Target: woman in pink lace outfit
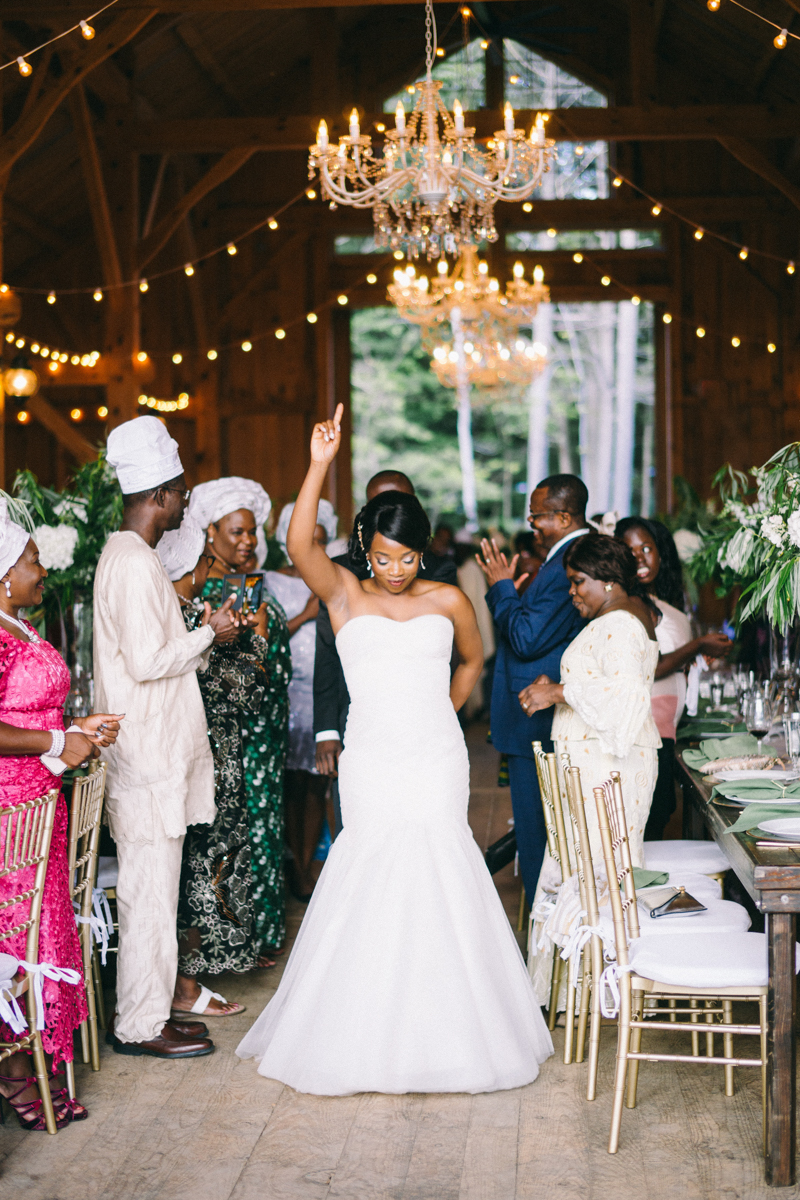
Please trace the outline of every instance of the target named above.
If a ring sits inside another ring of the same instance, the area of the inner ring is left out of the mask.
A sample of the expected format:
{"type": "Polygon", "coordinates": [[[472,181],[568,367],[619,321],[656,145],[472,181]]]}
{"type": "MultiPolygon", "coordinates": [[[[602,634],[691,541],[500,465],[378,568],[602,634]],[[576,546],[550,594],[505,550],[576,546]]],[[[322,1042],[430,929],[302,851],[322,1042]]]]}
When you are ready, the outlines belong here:
{"type": "MultiPolygon", "coordinates": [[[[40,639],[28,622],[19,619],[19,608],[39,606],[46,572],[39,562],[38,549],[26,530],[8,518],[5,500],[0,493],[0,809],[35,799],[50,790],[59,780],[38,757],[53,751],[69,766],[76,766],[98,752],[95,747],[112,743],[119,725],[116,716],[97,714],[76,721],[84,732],[64,734],[63,707],[70,685],[70,674],[61,656],[49,643],[40,639]]],[[[83,972],[67,870],[68,809],[62,794],[57,803],[51,849],[43,895],[38,961],[83,972]]],[[[53,1058],[52,1089],[58,1126],[89,1116],[85,1108],[69,1099],[55,1071],[56,1064],[73,1059],[73,1032],[88,1015],[83,987],[44,979],[44,995],[46,1014],[42,1038],[45,1051],[53,1058]]],[[[11,1102],[24,1128],[38,1130],[45,1128],[38,1089],[30,1071],[30,1054],[21,1052],[2,1062],[0,1093],[11,1102]]],[[[0,879],[0,901],[33,885],[35,868],[0,879]]],[[[0,951],[25,959],[26,936],[23,932],[0,942],[0,951]]],[[[25,919],[27,904],[0,910],[6,929],[25,919]]],[[[0,1040],[14,1042],[12,1030],[0,1022],[0,1040]]]]}

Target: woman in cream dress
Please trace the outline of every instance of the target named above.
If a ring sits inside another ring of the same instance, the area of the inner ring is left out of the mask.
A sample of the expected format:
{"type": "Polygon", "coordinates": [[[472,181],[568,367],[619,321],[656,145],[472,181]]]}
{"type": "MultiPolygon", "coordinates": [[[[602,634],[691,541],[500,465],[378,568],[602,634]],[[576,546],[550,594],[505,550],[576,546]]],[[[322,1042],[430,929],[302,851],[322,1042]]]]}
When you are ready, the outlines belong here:
{"type": "MultiPolygon", "coordinates": [[[[564,564],[574,605],[589,622],[566,649],[561,661],[561,680],[558,684],[542,676],[520,693],[520,703],[528,713],[556,704],[552,735],[558,755],[568,753],[571,765],[580,768],[592,857],[598,859],[603,855],[592,789],[608,780],[612,771],[620,772],[633,864],[644,866],[643,841],[655,784],[660,738],[651,713],[650,693],[660,650],[654,633],[658,615],[637,580],[636,563],[629,548],[615,539],[591,534],[574,541],[565,552],[564,564]]],[[[551,955],[540,955],[533,965],[534,987],[543,1004],[549,989],[551,955]]],[[[561,880],[553,862],[546,854],[534,904],[544,892],[556,890],[561,880]]]]}

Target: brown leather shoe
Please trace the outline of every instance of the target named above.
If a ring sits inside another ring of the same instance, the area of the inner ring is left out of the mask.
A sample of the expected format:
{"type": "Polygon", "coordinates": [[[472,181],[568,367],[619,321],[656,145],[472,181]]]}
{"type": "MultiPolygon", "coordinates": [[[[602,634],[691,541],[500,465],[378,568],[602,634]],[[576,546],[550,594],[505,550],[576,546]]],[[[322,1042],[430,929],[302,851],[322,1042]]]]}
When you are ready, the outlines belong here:
{"type": "Polygon", "coordinates": [[[150,1056],[165,1059],[174,1059],[205,1056],[213,1053],[215,1048],[213,1042],[206,1038],[192,1038],[183,1034],[166,1022],[158,1036],[151,1040],[135,1043],[123,1043],[113,1036],[112,1047],[117,1054],[133,1056],[150,1056]]]}
{"type": "MultiPolygon", "coordinates": [[[[170,1025],[180,1033],[193,1039],[208,1038],[208,1028],[202,1021],[189,1021],[183,1022],[168,1018],[166,1023],[170,1025]]],[[[105,1041],[112,1046],[115,1040],[114,1029],[117,1014],[115,1010],[108,1022],[105,1041]]]]}
{"type": "Polygon", "coordinates": [[[166,1023],[185,1036],[188,1036],[194,1039],[208,1037],[208,1028],[206,1024],[200,1021],[182,1021],[172,1018],[168,1018],[166,1023]]]}

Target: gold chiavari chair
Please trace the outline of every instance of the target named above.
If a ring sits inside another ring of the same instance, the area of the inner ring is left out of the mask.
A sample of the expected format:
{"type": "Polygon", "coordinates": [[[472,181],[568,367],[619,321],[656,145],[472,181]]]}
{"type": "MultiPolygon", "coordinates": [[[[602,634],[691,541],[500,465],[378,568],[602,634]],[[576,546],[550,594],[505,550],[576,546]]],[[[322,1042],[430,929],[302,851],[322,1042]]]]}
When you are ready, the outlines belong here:
{"type": "MultiPolygon", "coordinates": [[[[562,883],[566,882],[572,874],[561,790],[558,774],[557,756],[553,753],[545,753],[540,742],[532,742],[533,746],[543,808],[548,848],[551,857],[558,865],[562,883]]],[[[563,977],[564,961],[560,956],[560,947],[555,947],[553,954],[553,965],[548,1022],[549,1030],[553,1030],[556,1026],[558,997],[563,977]]],[[[529,922],[528,942],[530,947],[535,936],[534,926],[535,914],[532,907],[529,922]]]]}
{"type": "Polygon", "coordinates": [[[0,950],[4,941],[26,931],[26,973],[24,979],[10,988],[6,994],[15,1000],[25,994],[27,1015],[27,1033],[20,1032],[13,1043],[0,1043],[0,1062],[23,1050],[31,1049],[47,1132],[56,1135],[57,1129],[38,1019],[39,1015],[36,997],[36,967],[39,963],[39,937],[43,892],[52,836],[55,810],[59,792],[53,789],[40,798],[0,810],[0,878],[7,878],[35,866],[33,885],[0,902],[0,912],[19,905],[27,905],[27,917],[21,919],[12,927],[0,929],[0,950]]]}
{"type": "MultiPolygon", "coordinates": [[[[90,1063],[93,1071],[100,1071],[100,1064],[97,1011],[95,998],[96,988],[103,987],[95,968],[97,960],[93,945],[97,914],[93,913],[99,842],[105,783],[106,764],[95,762],[91,766],[88,774],[74,780],[70,812],[68,847],[68,869],[82,950],[88,1017],[80,1026],[83,1063],[90,1063]]],[[[70,1097],[75,1098],[74,1064],[69,1062],[66,1066],[67,1085],[70,1097]]]]}
{"type": "Polygon", "coordinates": [[[639,1061],[644,1060],[706,1065],[715,1064],[725,1067],[725,1094],[733,1095],[733,1069],[737,1066],[760,1067],[762,1074],[762,1103],[766,1100],[767,952],[765,935],[745,932],[667,934],[655,937],[640,937],[635,887],[629,853],[622,848],[627,841],[624,822],[620,826],[621,789],[619,776],[594,790],[613,924],[616,961],[606,968],[597,989],[602,1001],[607,990],[615,997],[613,1007],[618,1014],[618,1038],[609,1154],[618,1151],[623,1105],[635,1107],[639,1061]],[[723,1022],[723,1057],[671,1054],[641,1049],[642,1030],[655,1029],[671,1033],[696,1033],[697,1010],[691,1003],[701,998],[706,1004],[705,1019],[723,1022]],[[732,1024],[732,1000],[750,1000],[759,1003],[759,1025],[732,1024]],[[758,1035],[762,1051],[758,1059],[733,1057],[733,1034],[758,1035]],[[645,998],[652,1002],[683,999],[688,1007],[671,1009],[667,1021],[657,1019],[663,1011],[656,1007],[645,1008],[645,998]]]}

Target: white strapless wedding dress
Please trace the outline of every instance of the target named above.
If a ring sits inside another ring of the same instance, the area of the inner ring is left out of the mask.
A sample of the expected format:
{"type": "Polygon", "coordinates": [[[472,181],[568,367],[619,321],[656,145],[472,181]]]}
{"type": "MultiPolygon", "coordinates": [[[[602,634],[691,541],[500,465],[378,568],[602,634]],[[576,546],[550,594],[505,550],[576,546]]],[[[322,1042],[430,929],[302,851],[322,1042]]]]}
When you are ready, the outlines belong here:
{"type": "Polygon", "coordinates": [[[469,767],[465,742],[449,694],[453,624],[440,614],[429,614],[403,622],[367,614],[347,621],[336,639],[351,699],[344,750],[338,763],[343,830],[332,846],[276,994],[237,1048],[239,1057],[259,1059],[259,1072],[309,1094],[343,1095],[361,1092],[487,1092],[530,1084],[553,1048],[524,963],[489,873],[467,823],[469,767]]]}

